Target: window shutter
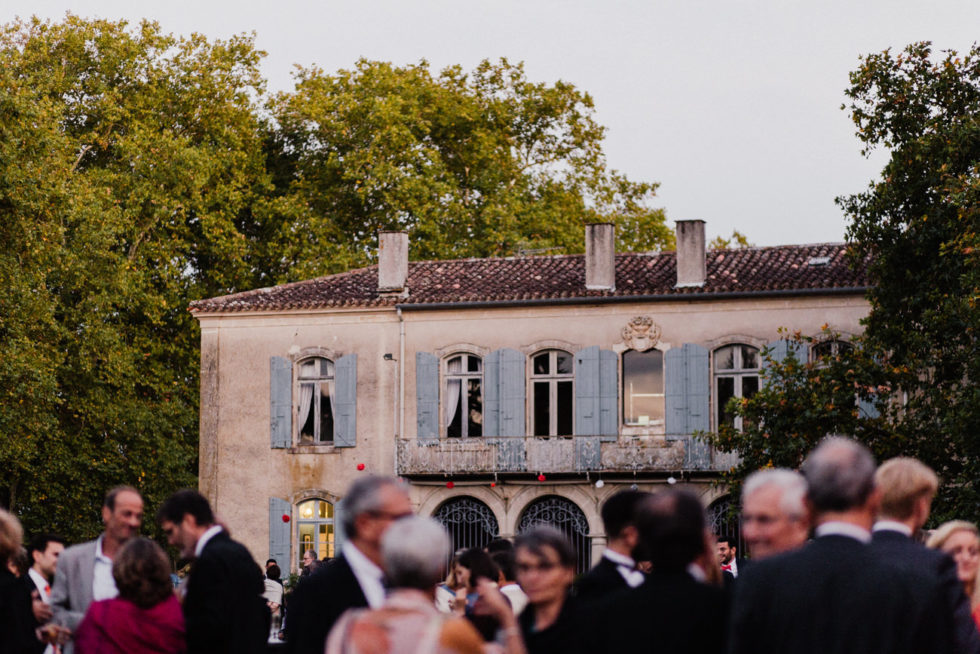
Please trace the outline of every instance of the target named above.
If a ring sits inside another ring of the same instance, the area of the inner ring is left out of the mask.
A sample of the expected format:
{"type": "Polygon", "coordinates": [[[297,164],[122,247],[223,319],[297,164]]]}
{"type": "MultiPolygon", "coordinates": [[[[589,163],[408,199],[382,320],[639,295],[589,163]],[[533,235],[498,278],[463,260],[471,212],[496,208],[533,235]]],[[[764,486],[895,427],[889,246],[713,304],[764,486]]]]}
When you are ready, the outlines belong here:
{"type": "Polygon", "coordinates": [[[422,441],[437,441],[439,436],[439,360],[435,355],[425,352],[416,352],[417,440],[422,441]]]}
{"type": "MultiPolygon", "coordinates": [[[[807,363],[807,349],[805,344],[791,341],[784,339],[779,340],[768,343],[766,347],[770,350],[770,356],[773,361],[782,362],[791,353],[795,356],[796,360],[802,364],[807,363]]],[[[762,360],[760,375],[765,384],[766,370],[769,366],[767,360],[762,360]]]]}
{"type": "Polygon", "coordinates": [[[526,384],[525,379],[526,366],[524,354],[514,349],[502,349],[493,353],[499,355],[499,391],[498,395],[500,404],[498,436],[517,437],[523,438],[526,434],[525,409],[526,384]]]}
{"type": "Polygon", "coordinates": [[[619,423],[618,418],[618,382],[619,378],[618,369],[618,357],[615,352],[607,350],[599,350],[599,433],[601,441],[616,441],[619,433],[618,427],[619,423]]]}
{"type": "Polygon", "coordinates": [[[345,531],[343,525],[343,517],[345,508],[343,500],[339,500],[333,504],[334,536],[334,553],[335,557],[340,556],[342,546],[346,538],[345,531]]]}
{"type": "Polygon", "coordinates": [[[292,443],[292,362],[286,358],[273,356],[270,360],[270,413],[271,421],[270,426],[271,448],[288,448],[292,443]]]}
{"type": "Polygon", "coordinates": [[[598,346],[593,346],[584,349],[575,354],[574,368],[575,386],[575,436],[599,435],[600,431],[600,409],[599,405],[600,389],[600,350],[598,346]]]}
{"type": "Polygon", "coordinates": [[[356,401],[357,379],[357,354],[351,354],[335,360],[335,405],[336,413],[334,423],[334,447],[352,447],[356,445],[356,401]]]}
{"type": "Polygon", "coordinates": [[[666,403],[665,430],[667,435],[674,436],[691,434],[697,431],[708,431],[710,414],[709,404],[710,388],[709,357],[708,351],[700,345],[689,343],[679,348],[673,348],[665,353],[665,396],[666,403]]]}
{"type": "Polygon", "coordinates": [[[665,370],[665,431],[668,436],[682,435],[689,433],[688,424],[688,404],[686,374],[686,362],[681,348],[672,348],[664,354],[665,370]]]}
{"type": "Polygon", "coordinates": [[[290,571],[293,567],[290,558],[291,530],[291,523],[283,520],[283,515],[291,517],[291,505],[288,501],[275,497],[269,497],[269,558],[275,559],[283,573],[283,577],[288,577],[290,571]]]}
{"type": "MultiPolygon", "coordinates": [[[[501,434],[501,396],[500,392],[501,358],[502,349],[490,353],[483,359],[483,381],[482,385],[483,407],[483,437],[495,437],[501,434]]],[[[460,401],[465,403],[465,387],[460,401]]]]}

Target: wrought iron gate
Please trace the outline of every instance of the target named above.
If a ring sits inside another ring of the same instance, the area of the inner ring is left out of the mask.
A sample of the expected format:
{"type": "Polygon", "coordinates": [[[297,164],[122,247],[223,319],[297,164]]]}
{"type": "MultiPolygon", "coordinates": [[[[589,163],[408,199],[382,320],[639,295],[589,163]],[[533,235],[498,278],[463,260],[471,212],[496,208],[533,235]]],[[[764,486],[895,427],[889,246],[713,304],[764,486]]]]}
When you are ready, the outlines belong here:
{"type": "Polygon", "coordinates": [[[453,552],[473,547],[484,547],[499,534],[499,526],[496,518],[490,508],[482,502],[471,497],[462,496],[447,500],[434,512],[433,517],[444,525],[451,536],[453,552]]]}
{"type": "Polygon", "coordinates": [[[583,511],[571,501],[559,496],[545,496],[534,501],[526,507],[519,520],[517,533],[522,533],[542,524],[553,526],[565,534],[575,550],[577,557],[577,573],[585,572],[591,568],[591,542],[588,523],[583,511]]]}
{"type": "Polygon", "coordinates": [[[708,528],[717,536],[729,536],[735,539],[738,559],[742,559],[747,554],[741,534],[740,521],[737,511],[737,507],[733,508],[731,496],[725,496],[712,503],[706,510],[706,520],[708,528]]]}

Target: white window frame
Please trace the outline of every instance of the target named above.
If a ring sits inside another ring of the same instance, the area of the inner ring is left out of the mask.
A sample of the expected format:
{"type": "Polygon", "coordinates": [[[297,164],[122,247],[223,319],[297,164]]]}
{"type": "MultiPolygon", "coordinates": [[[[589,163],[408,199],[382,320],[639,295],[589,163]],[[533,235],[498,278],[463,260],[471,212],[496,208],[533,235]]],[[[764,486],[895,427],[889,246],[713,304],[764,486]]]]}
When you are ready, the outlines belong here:
{"type": "MultiPolygon", "coordinates": [[[[756,377],[757,389],[761,387],[761,349],[749,343],[731,342],[717,347],[711,351],[712,381],[712,396],[715,404],[712,419],[716,430],[720,428],[720,414],[724,409],[720,401],[719,380],[724,379],[734,379],[732,397],[744,398],[743,389],[743,379],[750,377],[756,377]],[[733,365],[731,369],[718,369],[716,362],[717,353],[726,348],[734,348],[733,365]],[[757,367],[753,368],[744,367],[742,359],[742,348],[749,348],[755,351],[757,367]]],[[[741,416],[734,416],[733,426],[737,430],[742,432],[743,422],[741,416]]]]}
{"type": "Polygon", "coordinates": [[[337,548],[337,536],[336,509],[334,503],[321,497],[314,497],[301,500],[295,505],[296,525],[296,534],[298,565],[302,567],[302,558],[307,548],[302,541],[301,527],[305,525],[314,525],[314,549],[317,553],[317,557],[319,561],[325,555],[333,559],[340,554],[337,548]],[[324,545],[325,550],[322,554],[319,550],[319,528],[322,524],[332,527],[328,532],[328,539],[324,545]],[[318,516],[318,502],[325,503],[328,507],[328,518],[322,518],[318,516]],[[312,505],[312,517],[305,517],[302,510],[306,504],[312,505]]]}
{"type": "MultiPolygon", "coordinates": [[[[468,401],[468,387],[470,381],[475,380],[479,382],[479,393],[483,400],[481,406],[481,420],[485,413],[484,362],[484,356],[471,352],[463,351],[450,354],[443,358],[442,364],[443,381],[441,387],[442,393],[440,407],[441,419],[443,424],[441,432],[445,438],[450,438],[449,429],[452,422],[452,416],[449,416],[446,407],[450,395],[449,391],[450,381],[460,380],[460,394],[457,402],[464,403],[468,401]],[[458,357],[462,358],[461,371],[450,372],[450,363],[458,357]],[[468,371],[468,358],[476,359],[479,363],[479,371],[468,371]]],[[[465,410],[465,404],[463,404],[460,425],[460,434],[457,438],[479,438],[483,435],[469,435],[469,421],[466,417],[465,410]]]]}
{"type": "Polygon", "coordinates": [[[528,358],[529,366],[528,377],[530,381],[529,398],[529,426],[528,433],[534,436],[541,437],[572,436],[574,432],[575,418],[575,387],[574,354],[568,351],[556,348],[543,350],[531,354],[528,358]],[[570,382],[572,386],[570,413],[571,433],[567,434],[558,434],[558,382],[570,382]],[[547,384],[549,392],[549,426],[547,434],[536,434],[536,423],[535,388],[536,384],[547,384]],[[544,355],[548,355],[548,367],[549,373],[535,374],[534,369],[534,362],[536,358],[544,355]],[[558,374],[558,354],[568,356],[572,367],[569,373],[558,374]]]}
{"type": "Polygon", "coordinates": [[[296,422],[296,441],[300,444],[327,445],[333,445],[334,439],[334,433],[324,435],[319,433],[321,429],[321,403],[313,400],[322,396],[322,384],[327,384],[329,398],[335,398],[336,388],[335,382],[336,376],[335,360],[318,354],[298,360],[295,366],[296,378],[297,399],[295,408],[296,422]],[[312,385],[312,392],[311,396],[312,406],[310,410],[313,415],[313,437],[312,442],[303,441],[303,428],[306,421],[301,419],[303,389],[304,385],[312,385]],[[314,362],[316,374],[312,376],[304,376],[303,365],[314,362]],[[329,365],[329,373],[323,374],[319,372],[321,361],[326,361],[329,365]]]}

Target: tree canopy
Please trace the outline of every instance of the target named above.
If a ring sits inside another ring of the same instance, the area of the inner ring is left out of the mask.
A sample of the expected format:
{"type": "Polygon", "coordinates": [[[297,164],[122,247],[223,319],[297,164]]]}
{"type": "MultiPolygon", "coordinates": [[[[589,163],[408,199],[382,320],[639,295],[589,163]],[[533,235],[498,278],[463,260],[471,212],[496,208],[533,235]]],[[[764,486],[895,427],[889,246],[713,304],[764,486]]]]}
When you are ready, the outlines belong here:
{"type": "Polygon", "coordinates": [[[97,534],[100,498],[111,485],[132,484],[142,490],[150,509],[176,488],[196,485],[199,353],[197,325],[185,308],[192,300],[346,269],[371,261],[376,229],[409,229],[413,258],[508,255],[534,249],[582,250],[583,223],[602,219],[617,222],[621,249],[667,248],[673,243],[661,210],[652,207],[656,183],[634,182],[607,168],[591,98],[568,83],[531,83],[519,64],[485,62],[469,75],[455,66],[434,75],[425,63],[403,67],[366,61],[332,75],[313,67],[298,73],[296,90],[269,97],[258,67],[263,55],[248,35],[224,40],[166,35],[156,24],[83,19],[69,15],[62,22],[15,21],[0,28],[0,383],[0,503],[19,513],[28,531],[55,530],[74,540],[97,534]]]}

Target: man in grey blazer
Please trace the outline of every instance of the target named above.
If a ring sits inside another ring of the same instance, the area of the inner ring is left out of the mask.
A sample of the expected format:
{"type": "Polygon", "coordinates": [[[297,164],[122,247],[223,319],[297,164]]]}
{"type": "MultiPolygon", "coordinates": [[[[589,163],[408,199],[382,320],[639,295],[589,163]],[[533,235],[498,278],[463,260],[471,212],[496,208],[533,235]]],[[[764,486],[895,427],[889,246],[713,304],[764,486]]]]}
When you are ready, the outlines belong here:
{"type": "MultiPolygon", "coordinates": [[[[61,553],[51,596],[55,622],[75,632],[89,605],[94,601],[115,597],[118,593],[112,574],[112,560],[124,543],[138,534],[143,516],[143,501],[137,490],[127,486],[113,488],[107,494],[101,511],[105,530],[97,539],[69,547],[61,553]]],[[[73,646],[71,642],[63,650],[65,654],[72,654],[73,646]]]]}

